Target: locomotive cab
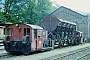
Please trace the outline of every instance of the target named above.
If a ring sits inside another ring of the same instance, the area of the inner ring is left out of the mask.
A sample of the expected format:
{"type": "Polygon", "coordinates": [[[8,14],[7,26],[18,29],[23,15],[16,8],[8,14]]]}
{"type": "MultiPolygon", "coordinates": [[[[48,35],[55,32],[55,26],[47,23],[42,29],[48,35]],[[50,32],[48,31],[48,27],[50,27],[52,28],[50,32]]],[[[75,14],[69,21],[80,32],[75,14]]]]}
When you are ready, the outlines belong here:
{"type": "Polygon", "coordinates": [[[6,37],[4,41],[4,46],[6,51],[9,52],[14,53],[18,53],[29,54],[31,52],[41,50],[43,47],[43,41],[46,40],[47,36],[46,38],[46,33],[45,29],[44,31],[42,27],[34,25],[28,24],[14,24],[7,26],[5,29],[5,37],[6,37]]]}

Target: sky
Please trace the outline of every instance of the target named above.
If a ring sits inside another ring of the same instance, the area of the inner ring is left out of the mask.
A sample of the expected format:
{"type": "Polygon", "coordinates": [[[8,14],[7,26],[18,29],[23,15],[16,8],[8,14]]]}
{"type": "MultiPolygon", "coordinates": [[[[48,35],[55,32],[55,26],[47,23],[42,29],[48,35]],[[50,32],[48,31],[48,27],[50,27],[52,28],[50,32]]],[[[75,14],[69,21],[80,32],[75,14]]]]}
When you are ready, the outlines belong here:
{"type": "MultiPolygon", "coordinates": [[[[90,13],[90,0],[50,0],[55,2],[53,3],[56,3],[62,6],[64,6],[73,10],[81,11],[82,12],[86,12],[90,13]]],[[[3,0],[3,1],[4,1],[5,0],[3,0]]]]}
{"type": "Polygon", "coordinates": [[[79,11],[86,12],[90,13],[90,0],[52,0],[50,0],[55,2],[53,3],[56,3],[60,5],[60,6],[64,6],[68,8],[73,9],[79,11]]]}

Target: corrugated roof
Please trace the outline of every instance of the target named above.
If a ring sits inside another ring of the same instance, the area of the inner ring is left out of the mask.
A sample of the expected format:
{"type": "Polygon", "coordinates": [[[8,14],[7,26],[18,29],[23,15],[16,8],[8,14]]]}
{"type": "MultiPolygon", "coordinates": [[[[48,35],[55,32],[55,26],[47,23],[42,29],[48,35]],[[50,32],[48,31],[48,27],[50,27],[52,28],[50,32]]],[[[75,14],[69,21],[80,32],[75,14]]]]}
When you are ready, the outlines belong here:
{"type": "Polygon", "coordinates": [[[68,24],[76,25],[76,23],[65,20],[59,19],[61,22],[70,23],[68,24]]]}
{"type": "Polygon", "coordinates": [[[36,25],[26,24],[27,25],[31,27],[33,28],[31,29],[44,29],[41,27],[36,25]]]}

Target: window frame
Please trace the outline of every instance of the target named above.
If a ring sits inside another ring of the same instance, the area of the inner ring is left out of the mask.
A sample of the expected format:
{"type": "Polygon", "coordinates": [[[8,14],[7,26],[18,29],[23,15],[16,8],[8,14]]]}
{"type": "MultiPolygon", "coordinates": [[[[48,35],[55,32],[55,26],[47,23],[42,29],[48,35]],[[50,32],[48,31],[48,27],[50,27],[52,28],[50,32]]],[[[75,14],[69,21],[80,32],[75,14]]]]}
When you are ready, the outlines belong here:
{"type": "Polygon", "coordinates": [[[38,32],[38,36],[39,38],[43,38],[43,30],[39,30],[38,32]]]}
{"type": "Polygon", "coordinates": [[[13,36],[13,28],[8,28],[7,31],[7,35],[9,36],[13,36]]]}
{"type": "Polygon", "coordinates": [[[24,28],[24,31],[23,36],[30,36],[30,28],[24,28]],[[27,33],[26,31],[27,29],[27,33]],[[28,35],[28,33],[29,33],[29,34],[28,35]]]}

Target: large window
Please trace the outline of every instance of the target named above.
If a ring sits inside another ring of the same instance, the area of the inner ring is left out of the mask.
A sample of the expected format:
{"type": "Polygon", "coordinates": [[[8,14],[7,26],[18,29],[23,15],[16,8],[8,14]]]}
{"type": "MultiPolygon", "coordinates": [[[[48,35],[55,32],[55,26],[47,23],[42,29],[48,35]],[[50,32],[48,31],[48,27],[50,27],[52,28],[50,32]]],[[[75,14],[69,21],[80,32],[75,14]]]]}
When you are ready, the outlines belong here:
{"type": "Polygon", "coordinates": [[[29,36],[30,34],[30,28],[24,28],[24,36],[28,36],[27,35],[29,36]]]}
{"type": "Polygon", "coordinates": [[[14,29],[10,28],[8,30],[8,36],[13,36],[13,30],[14,29]]]}
{"type": "Polygon", "coordinates": [[[43,37],[43,32],[44,31],[40,30],[38,32],[38,37],[41,38],[43,37]]]}

